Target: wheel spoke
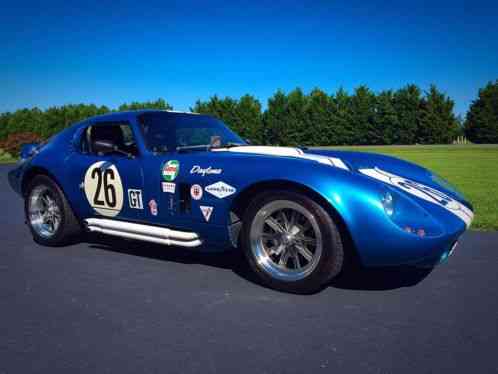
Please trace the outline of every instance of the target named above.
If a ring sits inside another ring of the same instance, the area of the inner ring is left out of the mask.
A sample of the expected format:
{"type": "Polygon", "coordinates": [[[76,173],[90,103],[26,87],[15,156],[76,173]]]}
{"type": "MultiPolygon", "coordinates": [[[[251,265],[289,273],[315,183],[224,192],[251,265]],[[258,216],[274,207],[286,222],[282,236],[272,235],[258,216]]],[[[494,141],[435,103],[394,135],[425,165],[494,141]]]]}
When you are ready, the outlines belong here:
{"type": "Polygon", "coordinates": [[[272,255],[277,255],[277,256],[283,253],[284,252],[286,247],[282,244],[279,244],[275,249],[275,247],[271,249],[269,254],[272,255]]]}
{"type": "Polygon", "coordinates": [[[285,228],[275,219],[272,217],[268,217],[267,219],[266,217],[265,223],[272,228],[275,232],[279,233],[283,233],[285,232],[285,228]]]}
{"type": "Polygon", "coordinates": [[[47,196],[42,196],[41,199],[45,207],[48,208],[50,204],[49,200],[47,196]]]}
{"type": "Polygon", "coordinates": [[[284,266],[286,267],[287,265],[288,259],[289,261],[290,254],[288,250],[284,250],[284,251],[281,256],[279,260],[279,265],[284,266]]]}
{"type": "Polygon", "coordinates": [[[316,244],[316,239],[308,237],[302,236],[297,238],[298,242],[301,242],[299,243],[315,246],[316,244]]]}
{"type": "Polygon", "coordinates": [[[58,227],[60,223],[60,219],[59,216],[54,214],[53,217],[53,222],[54,226],[57,226],[58,227]]]}
{"type": "Polygon", "coordinates": [[[41,212],[40,210],[39,216],[41,220],[43,223],[47,222],[47,221],[49,217],[48,213],[47,211],[41,212]]]}
{"type": "Polygon", "coordinates": [[[262,236],[263,239],[270,241],[274,241],[278,240],[279,236],[278,234],[274,233],[263,233],[262,236]]]}
{"type": "Polygon", "coordinates": [[[302,267],[299,256],[298,252],[294,253],[292,257],[293,257],[293,261],[296,269],[298,269],[302,267]]]}
{"type": "Polygon", "coordinates": [[[295,227],[297,220],[297,215],[298,213],[294,210],[292,210],[291,213],[289,221],[289,228],[291,229],[295,227]]]}
{"type": "Polygon", "coordinates": [[[296,225],[292,226],[291,225],[290,231],[289,229],[290,234],[295,236],[300,233],[301,229],[300,226],[296,225]]]}
{"type": "Polygon", "coordinates": [[[307,219],[303,225],[302,225],[301,229],[301,233],[303,233],[303,234],[311,228],[311,225],[309,221],[307,219]]]}
{"type": "Polygon", "coordinates": [[[309,262],[312,261],[313,257],[313,253],[310,251],[304,246],[300,244],[296,244],[295,247],[300,254],[309,262]]]}
{"type": "Polygon", "coordinates": [[[290,226],[289,227],[289,222],[286,214],[285,214],[284,210],[282,210],[279,212],[280,220],[281,218],[283,228],[287,231],[288,231],[290,226]]]}

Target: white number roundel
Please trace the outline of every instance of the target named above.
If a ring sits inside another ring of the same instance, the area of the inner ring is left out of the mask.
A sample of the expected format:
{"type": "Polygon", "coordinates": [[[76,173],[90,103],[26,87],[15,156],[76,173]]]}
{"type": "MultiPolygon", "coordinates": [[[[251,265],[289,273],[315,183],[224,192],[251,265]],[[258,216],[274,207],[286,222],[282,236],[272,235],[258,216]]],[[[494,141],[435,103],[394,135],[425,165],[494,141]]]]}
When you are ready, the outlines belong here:
{"type": "Polygon", "coordinates": [[[105,161],[100,161],[91,165],[86,172],[84,182],[84,189],[86,197],[91,207],[99,214],[109,217],[113,217],[119,214],[123,206],[123,188],[120,176],[116,166],[105,161]]]}

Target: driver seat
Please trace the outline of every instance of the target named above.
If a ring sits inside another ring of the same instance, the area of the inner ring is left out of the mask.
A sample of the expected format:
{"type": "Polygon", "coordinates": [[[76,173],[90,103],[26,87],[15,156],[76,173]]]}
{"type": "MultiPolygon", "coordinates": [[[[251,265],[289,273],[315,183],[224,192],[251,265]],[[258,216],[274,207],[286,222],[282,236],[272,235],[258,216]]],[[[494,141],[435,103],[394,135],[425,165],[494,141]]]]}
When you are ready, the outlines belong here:
{"type": "Polygon", "coordinates": [[[100,140],[109,141],[113,143],[122,151],[125,147],[123,133],[121,127],[118,125],[98,125],[92,127],[90,137],[92,148],[95,141],[100,140]]]}

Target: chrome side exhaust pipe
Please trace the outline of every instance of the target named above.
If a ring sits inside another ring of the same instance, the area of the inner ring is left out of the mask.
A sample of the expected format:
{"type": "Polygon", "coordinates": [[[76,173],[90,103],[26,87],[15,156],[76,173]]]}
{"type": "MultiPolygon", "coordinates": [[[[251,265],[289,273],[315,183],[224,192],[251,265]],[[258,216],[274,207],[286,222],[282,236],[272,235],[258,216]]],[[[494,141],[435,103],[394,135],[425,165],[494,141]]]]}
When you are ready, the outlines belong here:
{"type": "Polygon", "coordinates": [[[180,246],[190,248],[200,246],[202,242],[197,234],[192,232],[187,232],[169,229],[167,228],[135,223],[106,219],[94,218],[90,218],[85,220],[87,228],[90,232],[95,232],[122,237],[128,239],[138,240],[156,243],[158,244],[180,246]]]}

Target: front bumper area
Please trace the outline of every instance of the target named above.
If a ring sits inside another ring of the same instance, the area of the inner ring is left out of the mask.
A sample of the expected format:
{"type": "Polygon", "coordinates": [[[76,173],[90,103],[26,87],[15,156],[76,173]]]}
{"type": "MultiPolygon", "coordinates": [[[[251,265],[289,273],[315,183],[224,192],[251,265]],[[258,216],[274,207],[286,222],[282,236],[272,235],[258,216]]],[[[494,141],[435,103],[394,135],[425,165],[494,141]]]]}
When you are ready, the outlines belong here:
{"type": "Polygon", "coordinates": [[[458,245],[458,241],[455,242],[447,248],[443,249],[440,253],[434,253],[433,255],[426,258],[421,261],[414,264],[414,266],[422,268],[431,268],[438,265],[445,263],[448,259],[453,253],[455,249],[458,245]]]}

